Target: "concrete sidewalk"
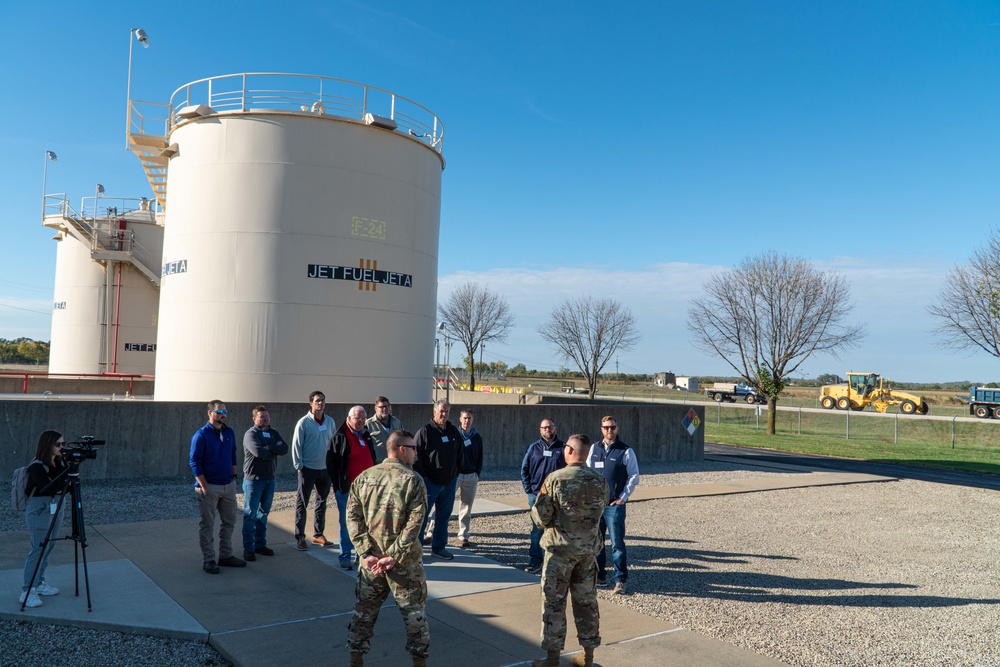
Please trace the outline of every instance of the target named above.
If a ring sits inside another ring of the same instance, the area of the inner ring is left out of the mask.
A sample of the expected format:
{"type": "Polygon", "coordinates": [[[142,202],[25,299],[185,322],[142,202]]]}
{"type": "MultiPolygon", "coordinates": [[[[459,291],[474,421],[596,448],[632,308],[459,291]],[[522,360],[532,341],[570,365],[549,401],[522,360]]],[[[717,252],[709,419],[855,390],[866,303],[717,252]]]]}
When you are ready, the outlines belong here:
{"type": "MultiPolygon", "coordinates": [[[[88,612],[80,567],[80,598],[73,598],[73,550],[68,543],[57,544],[46,579],[63,590],[58,596],[44,598],[44,606],[20,612],[18,601],[28,534],[10,532],[0,545],[0,616],[206,641],[237,665],[245,667],[291,663],[306,665],[347,664],[346,635],[354,600],[355,573],[339,569],[336,549],[311,548],[303,553],[294,549],[292,511],[272,514],[268,533],[275,557],[262,557],[242,569],[224,568],[219,576],[203,574],[197,542],[197,518],[87,527],[89,571],[93,610],[88,612]]],[[[427,610],[432,639],[430,664],[451,665],[473,662],[479,667],[521,666],[542,655],[539,645],[541,603],[539,578],[457,548],[452,562],[425,556],[429,592],[427,610]]],[[[596,662],[605,667],[670,664],[711,667],[779,665],[776,661],[633,611],[621,605],[601,601],[602,646],[596,653],[596,662]]],[[[885,477],[812,472],[785,477],[667,487],[640,487],[635,500],[889,480],[885,477]]],[[[402,621],[390,599],[380,616],[367,665],[408,665],[402,621]]],[[[517,512],[519,497],[476,500],[477,514],[517,512]]],[[[567,639],[567,652],[578,650],[572,626],[567,639]]],[[[330,511],[327,520],[336,522],[336,511],[330,511]]]]}

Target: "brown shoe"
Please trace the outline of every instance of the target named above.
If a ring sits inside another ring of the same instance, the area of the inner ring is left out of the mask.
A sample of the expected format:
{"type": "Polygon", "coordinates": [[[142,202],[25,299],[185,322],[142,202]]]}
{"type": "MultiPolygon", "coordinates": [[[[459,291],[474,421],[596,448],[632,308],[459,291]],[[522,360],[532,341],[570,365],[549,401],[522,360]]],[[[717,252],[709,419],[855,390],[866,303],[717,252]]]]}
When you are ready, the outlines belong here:
{"type": "Polygon", "coordinates": [[[594,663],[594,648],[584,648],[583,653],[576,654],[573,659],[571,664],[577,667],[593,667],[594,663]]]}
{"type": "Polygon", "coordinates": [[[307,551],[309,547],[304,538],[301,538],[296,541],[296,546],[297,550],[302,551],[307,551]]]}
{"type": "Polygon", "coordinates": [[[416,667],[426,667],[427,663],[427,658],[424,656],[412,656],[413,666],[416,667]]]}
{"type": "Polygon", "coordinates": [[[467,549],[471,547],[471,543],[467,540],[462,540],[460,544],[460,548],[465,549],[467,549]]]}
{"type": "Polygon", "coordinates": [[[560,664],[560,650],[548,650],[546,659],[537,659],[532,662],[532,667],[558,667],[560,664]]]}
{"type": "Polygon", "coordinates": [[[350,660],[349,667],[363,667],[363,653],[356,651],[351,651],[350,654],[350,660]]]}
{"type": "Polygon", "coordinates": [[[327,540],[323,535],[312,537],[311,540],[313,543],[321,546],[322,547],[329,547],[333,544],[327,540]]]}

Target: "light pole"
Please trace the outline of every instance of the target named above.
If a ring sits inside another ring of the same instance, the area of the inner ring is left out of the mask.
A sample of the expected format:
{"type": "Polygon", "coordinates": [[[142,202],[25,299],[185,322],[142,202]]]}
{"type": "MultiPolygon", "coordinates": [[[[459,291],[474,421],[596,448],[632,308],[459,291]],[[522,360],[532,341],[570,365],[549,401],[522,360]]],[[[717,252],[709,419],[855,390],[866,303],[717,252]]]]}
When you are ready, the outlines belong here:
{"type": "Polygon", "coordinates": [[[130,132],[131,102],[131,94],[130,90],[131,86],[133,43],[134,45],[133,34],[135,37],[135,41],[139,41],[145,49],[149,47],[149,39],[147,34],[142,28],[130,28],[129,49],[128,73],[127,82],[127,101],[126,124],[126,150],[129,150],[130,146],[128,136],[130,132]]]}
{"type": "Polygon", "coordinates": [[[46,191],[47,187],[46,183],[47,177],[47,165],[50,160],[53,162],[57,162],[57,155],[53,151],[47,150],[45,153],[45,157],[43,163],[43,189],[42,212],[42,220],[44,221],[45,216],[46,196],[46,191]]]}
{"type": "MultiPolygon", "coordinates": [[[[446,332],[446,326],[444,322],[439,322],[436,326],[436,343],[440,337],[441,342],[440,345],[445,345],[446,337],[445,330],[446,332]]],[[[439,358],[438,363],[435,367],[435,399],[437,401],[440,382],[440,360],[439,358]]],[[[445,379],[446,383],[448,379],[446,375],[445,379]]]]}

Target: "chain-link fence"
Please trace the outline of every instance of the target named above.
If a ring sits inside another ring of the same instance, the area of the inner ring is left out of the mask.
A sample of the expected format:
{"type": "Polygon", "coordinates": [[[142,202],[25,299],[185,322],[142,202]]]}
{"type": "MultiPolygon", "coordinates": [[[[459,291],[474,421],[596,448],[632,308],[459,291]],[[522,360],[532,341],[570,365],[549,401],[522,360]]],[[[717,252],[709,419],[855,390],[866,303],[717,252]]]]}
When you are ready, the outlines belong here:
{"type": "MultiPolygon", "coordinates": [[[[800,407],[782,408],[780,404],[776,416],[776,432],[807,436],[839,437],[848,440],[862,440],[898,444],[907,442],[956,447],[1000,447],[1000,420],[959,417],[928,417],[870,412],[830,411],[800,407]]],[[[710,440],[714,427],[766,431],[767,407],[717,403],[705,406],[706,438],[710,440]]]]}

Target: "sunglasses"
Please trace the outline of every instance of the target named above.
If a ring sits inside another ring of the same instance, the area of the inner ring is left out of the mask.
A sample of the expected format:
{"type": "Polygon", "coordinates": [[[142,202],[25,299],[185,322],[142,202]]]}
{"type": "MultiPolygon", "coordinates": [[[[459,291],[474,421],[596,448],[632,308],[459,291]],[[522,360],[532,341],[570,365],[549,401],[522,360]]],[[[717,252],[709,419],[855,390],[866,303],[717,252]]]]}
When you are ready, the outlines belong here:
{"type": "Polygon", "coordinates": [[[228,410],[215,410],[213,411],[215,414],[222,415],[226,415],[228,414],[228,410]]]}
{"type": "Polygon", "coordinates": [[[616,425],[612,426],[606,426],[602,425],[601,428],[603,430],[617,430],[618,427],[616,425]]]}

